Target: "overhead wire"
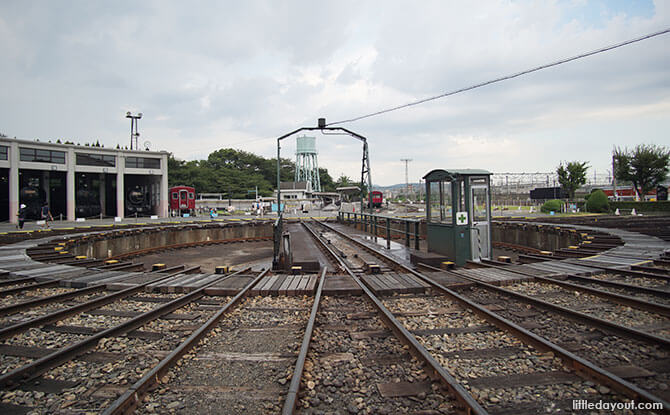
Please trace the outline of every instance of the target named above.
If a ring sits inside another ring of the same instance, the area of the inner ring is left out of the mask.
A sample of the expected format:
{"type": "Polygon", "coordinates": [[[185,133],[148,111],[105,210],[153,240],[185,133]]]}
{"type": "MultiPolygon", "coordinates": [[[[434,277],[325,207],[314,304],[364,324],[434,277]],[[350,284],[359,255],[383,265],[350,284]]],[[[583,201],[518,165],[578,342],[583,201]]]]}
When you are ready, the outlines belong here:
{"type": "Polygon", "coordinates": [[[622,42],[597,49],[574,56],[538,66],[530,69],[525,70],[462,88],[397,106],[356,117],[326,124],[328,126],[353,122],[410,107],[447,97],[453,95],[482,87],[528,74],[594,55],[632,44],[658,36],[669,33],[670,27],[662,30],[622,42]]]}

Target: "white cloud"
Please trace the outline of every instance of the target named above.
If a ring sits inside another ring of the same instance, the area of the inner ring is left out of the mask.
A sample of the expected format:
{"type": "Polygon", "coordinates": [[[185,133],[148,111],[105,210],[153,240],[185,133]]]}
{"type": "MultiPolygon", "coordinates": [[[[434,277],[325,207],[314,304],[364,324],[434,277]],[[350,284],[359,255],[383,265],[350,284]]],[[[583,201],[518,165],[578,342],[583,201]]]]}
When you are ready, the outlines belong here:
{"type": "MultiPolygon", "coordinates": [[[[276,137],[325,116],[330,122],[354,117],[486,80],[670,26],[670,4],[591,2],[511,2],[491,0],[481,4],[429,1],[413,4],[402,2],[245,2],[239,3],[202,1],[195,5],[176,2],[116,2],[103,4],[86,2],[3,2],[0,6],[0,51],[5,59],[0,67],[4,99],[0,103],[0,132],[24,138],[67,138],[82,142],[94,138],[110,146],[128,142],[125,111],[144,112],[139,131],[158,149],[165,149],[184,159],[201,158],[220,147],[231,146],[274,157],[276,137]]],[[[413,158],[410,168],[416,178],[437,167],[475,167],[501,171],[547,171],[563,160],[584,159],[601,171],[607,167],[607,155],[613,144],[632,146],[640,142],[667,143],[670,57],[665,36],[565,65],[408,109],[345,125],[369,138],[374,182],[386,185],[405,181],[399,158],[413,158]]],[[[356,178],[360,173],[360,144],[347,137],[317,137],[320,163],[336,178],[341,172],[356,178]]],[[[288,141],[281,155],[293,157],[288,141]]]]}

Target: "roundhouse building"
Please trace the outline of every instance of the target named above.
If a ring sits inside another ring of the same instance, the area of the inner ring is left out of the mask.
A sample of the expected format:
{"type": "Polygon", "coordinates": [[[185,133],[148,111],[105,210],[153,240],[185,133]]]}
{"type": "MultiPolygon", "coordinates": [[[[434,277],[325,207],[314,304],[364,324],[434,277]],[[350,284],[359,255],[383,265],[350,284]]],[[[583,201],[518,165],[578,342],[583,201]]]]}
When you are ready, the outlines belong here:
{"type": "Polygon", "coordinates": [[[157,215],[165,218],[168,214],[168,152],[124,150],[68,144],[57,144],[2,137],[0,141],[0,221],[16,222],[20,203],[27,205],[28,218],[37,219],[39,215],[38,207],[47,202],[54,218],[73,221],[78,218],[141,216],[157,215]]]}

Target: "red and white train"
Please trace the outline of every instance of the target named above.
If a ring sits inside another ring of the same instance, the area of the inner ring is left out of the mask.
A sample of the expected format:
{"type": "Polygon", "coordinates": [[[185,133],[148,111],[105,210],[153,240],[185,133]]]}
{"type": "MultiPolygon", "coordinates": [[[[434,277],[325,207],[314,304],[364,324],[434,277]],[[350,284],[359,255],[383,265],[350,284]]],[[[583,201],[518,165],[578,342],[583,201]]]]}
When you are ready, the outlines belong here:
{"type": "Polygon", "coordinates": [[[169,189],[170,199],[170,211],[172,216],[183,216],[184,214],[193,215],[195,212],[195,190],[193,187],[185,186],[175,186],[169,189]]]}

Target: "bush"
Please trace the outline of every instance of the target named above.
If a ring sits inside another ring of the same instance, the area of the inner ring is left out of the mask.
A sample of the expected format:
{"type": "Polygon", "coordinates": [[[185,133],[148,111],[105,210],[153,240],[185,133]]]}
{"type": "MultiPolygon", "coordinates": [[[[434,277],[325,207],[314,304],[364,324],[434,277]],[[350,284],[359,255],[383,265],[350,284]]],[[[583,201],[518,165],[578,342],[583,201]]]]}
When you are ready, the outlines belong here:
{"type": "Polygon", "coordinates": [[[557,213],[561,212],[562,201],[557,199],[551,199],[553,200],[549,200],[542,205],[541,210],[544,213],[548,213],[551,211],[553,211],[557,213]]]}
{"type": "Polygon", "coordinates": [[[586,203],[586,211],[593,213],[603,213],[609,211],[609,205],[608,198],[602,190],[596,190],[592,192],[586,203]]]}

